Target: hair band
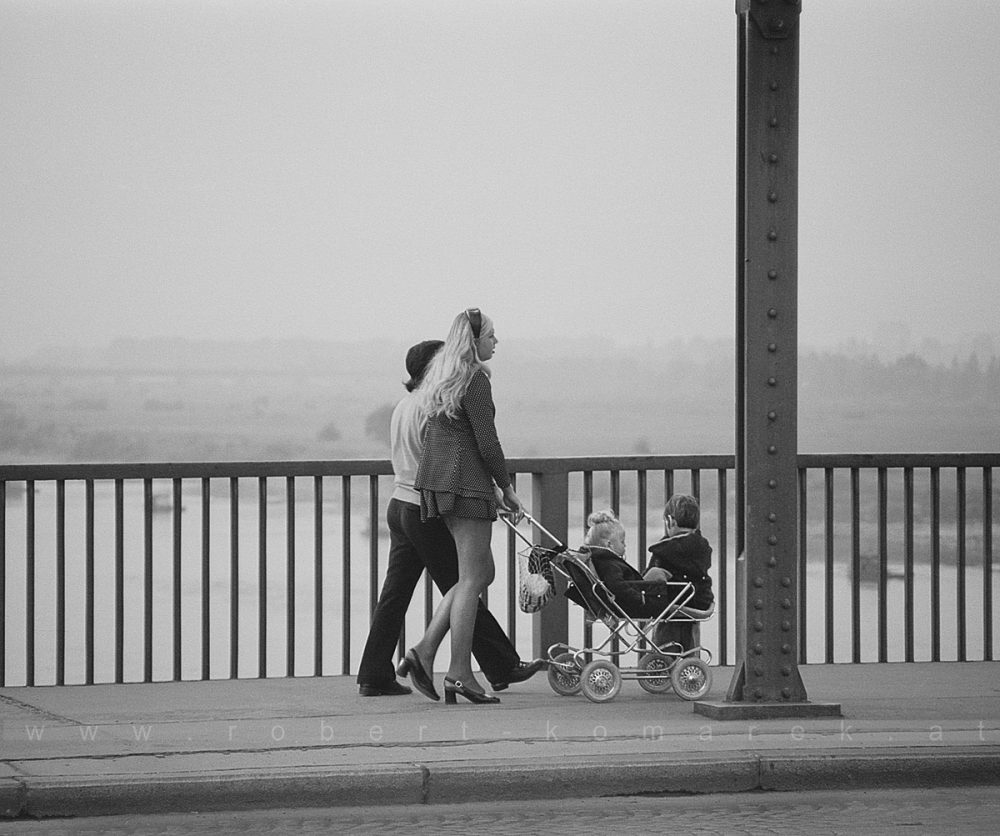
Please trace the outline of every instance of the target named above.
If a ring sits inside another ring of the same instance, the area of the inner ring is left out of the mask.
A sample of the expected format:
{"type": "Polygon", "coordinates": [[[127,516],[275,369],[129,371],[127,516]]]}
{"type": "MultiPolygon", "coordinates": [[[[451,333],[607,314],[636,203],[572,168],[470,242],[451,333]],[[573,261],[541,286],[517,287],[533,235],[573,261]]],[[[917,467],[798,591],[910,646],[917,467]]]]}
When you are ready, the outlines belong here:
{"type": "Polygon", "coordinates": [[[480,337],[482,326],[482,315],[479,308],[466,308],[465,313],[470,325],[474,339],[479,339],[480,337]]]}

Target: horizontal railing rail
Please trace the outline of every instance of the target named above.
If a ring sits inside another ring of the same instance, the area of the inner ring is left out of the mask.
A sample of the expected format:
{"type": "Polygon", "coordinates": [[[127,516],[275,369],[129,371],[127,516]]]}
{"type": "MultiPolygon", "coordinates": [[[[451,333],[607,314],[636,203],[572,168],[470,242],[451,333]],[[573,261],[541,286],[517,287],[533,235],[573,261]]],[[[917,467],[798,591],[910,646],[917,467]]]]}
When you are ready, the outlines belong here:
{"type": "MultiPolygon", "coordinates": [[[[388,535],[382,523],[391,488],[391,466],[387,460],[0,465],[0,686],[343,674],[355,671],[385,570],[388,535]]],[[[908,454],[801,454],[799,462],[799,655],[801,663],[993,659],[996,641],[993,542],[997,512],[992,480],[1000,453],[908,454]]],[[[662,503],[674,491],[693,493],[702,505],[702,530],[712,544],[717,616],[702,628],[702,641],[717,663],[732,664],[735,646],[735,482],[732,455],[517,458],[508,462],[536,518],[571,545],[581,542],[588,513],[611,507],[627,524],[629,560],[645,569],[647,547],[662,535],[662,503]]],[[[493,546],[501,568],[488,594],[498,616],[523,656],[569,637],[589,644],[594,628],[562,597],[533,617],[517,610],[517,539],[498,525],[493,546]]],[[[404,631],[421,632],[439,597],[428,580],[423,587],[423,606],[412,606],[404,631]]]]}

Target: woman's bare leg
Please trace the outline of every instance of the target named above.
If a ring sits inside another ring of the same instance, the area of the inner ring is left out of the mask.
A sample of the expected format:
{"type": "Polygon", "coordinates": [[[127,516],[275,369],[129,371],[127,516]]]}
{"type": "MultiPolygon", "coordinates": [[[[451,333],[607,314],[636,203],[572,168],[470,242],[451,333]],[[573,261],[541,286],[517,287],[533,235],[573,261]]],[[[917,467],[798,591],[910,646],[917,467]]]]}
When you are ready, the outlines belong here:
{"type": "Polygon", "coordinates": [[[423,667],[429,675],[433,675],[433,663],[438,649],[451,625],[451,611],[456,587],[452,586],[444,596],[433,614],[422,638],[413,647],[423,667]]]}
{"type": "Polygon", "coordinates": [[[482,690],[474,678],[471,663],[471,647],[479,597],[493,580],[495,572],[491,548],[492,524],[489,520],[478,520],[447,516],[446,521],[455,540],[458,554],[459,574],[458,582],[448,593],[454,593],[450,606],[451,660],[447,676],[471,686],[474,690],[482,690]]]}

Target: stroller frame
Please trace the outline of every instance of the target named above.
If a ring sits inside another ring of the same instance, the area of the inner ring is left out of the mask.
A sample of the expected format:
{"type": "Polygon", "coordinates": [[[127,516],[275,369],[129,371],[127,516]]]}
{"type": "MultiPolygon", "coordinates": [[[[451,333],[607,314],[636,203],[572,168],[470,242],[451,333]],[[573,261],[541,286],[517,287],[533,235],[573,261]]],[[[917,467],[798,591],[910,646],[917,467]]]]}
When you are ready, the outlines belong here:
{"type": "Polygon", "coordinates": [[[699,645],[686,650],[676,640],[658,644],[654,637],[658,627],[673,622],[702,623],[714,615],[714,607],[704,611],[687,606],[696,591],[691,582],[665,582],[673,596],[656,617],[635,617],[626,612],[594,569],[586,553],[568,549],[529,514],[526,518],[556,543],[559,548],[551,549],[534,545],[506,519],[508,526],[532,549],[545,551],[551,559],[554,572],[575,588],[584,603],[570,598],[585,609],[585,623],[602,622],[610,632],[596,647],[575,648],[565,643],[555,643],[548,648],[548,677],[551,688],[560,695],[571,696],[582,692],[591,702],[611,701],[619,692],[623,680],[635,680],[647,692],[657,694],[673,691],[684,700],[702,699],[711,689],[710,651],[699,645]],[[635,652],[640,656],[635,667],[621,665],[622,656],[635,652]]]}
{"type": "Polygon", "coordinates": [[[711,689],[710,650],[699,645],[686,650],[676,641],[657,643],[654,636],[661,625],[677,622],[701,623],[712,617],[715,609],[701,610],[687,606],[696,591],[692,583],[667,581],[666,585],[672,597],[658,615],[651,617],[635,617],[626,611],[594,570],[587,555],[580,551],[567,550],[553,557],[553,569],[577,589],[585,604],[573,601],[585,609],[585,623],[601,622],[608,628],[608,635],[594,647],[575,648],[564,643],[557,643],[548,648],[550,684],[557,693],[569,696],[581,692],[593,702],[609,701],[617,695],[624,680],[635,680],[647,692],[657,694],[673,691],[684,700],[700,700],[711,689]],[[634,667],[622,664],[622,657],[633,652],[639,654],[638,662],[634,667]]]}

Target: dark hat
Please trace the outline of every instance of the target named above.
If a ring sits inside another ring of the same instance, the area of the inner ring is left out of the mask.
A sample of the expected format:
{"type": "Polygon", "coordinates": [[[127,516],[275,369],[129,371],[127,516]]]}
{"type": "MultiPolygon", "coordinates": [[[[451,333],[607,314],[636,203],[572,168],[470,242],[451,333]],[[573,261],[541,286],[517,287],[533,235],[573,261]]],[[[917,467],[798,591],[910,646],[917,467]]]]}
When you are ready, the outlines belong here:
{"type": "Polygon", "coordinates": [[[407,353],[405,363],[407,372],[410,376],[410,380],[405,383],[406,387],[410,392],[419,385],[429,363],[436,353],[445,343],[440,340],[427,340],[412,346],[407,353]]]}

